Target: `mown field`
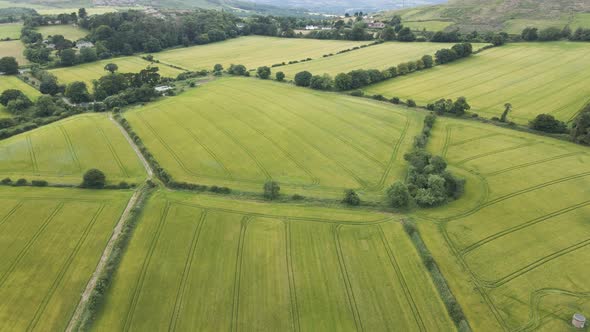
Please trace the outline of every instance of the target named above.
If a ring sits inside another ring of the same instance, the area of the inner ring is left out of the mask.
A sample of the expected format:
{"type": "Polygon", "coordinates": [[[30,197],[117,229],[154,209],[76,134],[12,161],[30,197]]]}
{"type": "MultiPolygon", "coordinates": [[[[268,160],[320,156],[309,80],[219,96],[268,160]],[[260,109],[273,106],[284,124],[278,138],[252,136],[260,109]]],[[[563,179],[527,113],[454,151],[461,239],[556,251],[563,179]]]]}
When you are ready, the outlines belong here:
{"type": "Polygon", "coordinates": [[[453,331],[454,327],[413,245],[394,216],[344,209],[331,209],[290,205],[272,205],[180,193],[158,192],[149,202],[130,245],[114,278],[113,288],[107,293],[105,305],[92,328],[96,331],[136,330],[216,331],[229,330],[262,331],[353,331],[358,330],[383,331],[392,326],[405,331],[453,331]]]}
{"type": "Polygon", "coordinates": [[[212,70],[215,64],[222,64],[226,69],[232,64],[241,64],[250,69],[255,69],[260,66],[269,66],[273,64],[309,58],[317,59],[322,57],[322,55],[336,52],[369,43],[370,42],[344,41],[282,38],[255,36],[248,36],[200,46],[176,49],[154,54],[154,57],[162,62],[171,64],[191,70],[212,70]]]}
{"type": "Polygon", "coordinates": [[[474,122],[446,119],[438,119],[429,148],[433,153],[444,155],[454,171],[467,179],[467,191],[464,198],[443,208],[420,212],[422,233],[463,307],[474,330],[486,331],[501,330],[528,330],[567,331],[574,312],[588,313],[590,309],[590,284],[587,277],[590,269],[590,226],[588,219],[590,212],[590,151],[584,147],[548,138],[499,128],[474,122]]]}
{"type": "MultiPolygon", "coordinates": [[[[326,73],[334,76],[339,73],[346,72],[357,69],[377,69],[384,70],[397,65],[403,62],[415,61],[427,54],[433,55],[438,50],[444,48],[448,48],[450,44],[438,43],[416,43],[388,42],[382,44],[324,58],[315,59],[313,61],[273,68],[273,72],[283,71],[287,77],[292,79],[297,73],[306,70],[314,74],[322,74],[326,73]]],[[[486,44],[475,44],[473,49],[477,49],[486,44]]]]}
{"type": "Polygon", "coordinates": [[[366,89],[367,93],[415,100],[422,105],[444,98],[455,98],[465,96],[472,107],[472,111],[486,117],[500,116],[504,109],[504,104],[509,102],[513,105],[512,120],[518,123],[525,124],[537,115],[542,113],[551,114],[562,121],[569,121],[590,99],[590,69],[587,65],[587,60],[590,56],[590,46],[586,43],[554,42],[552,43],[515,43],[488,50],[464,60],[377,84],[366,89]]]}
{"type": "Polygon", "coordinates": [[[355,188],[364,193],[381,191],[396,179],[404,176],[405,166],[402,156],[412,143],[412,138],[421,127],[422,115],[393,105],[329,93],[323,93],[274,82],[241,78],[228,78],[214,81],[173,98],[169,98],[126,113],[125,117],[162,166],[178,181],[221,186],[248,191],[260,192],[264,182],[271,179],[279,182],[287,193],[312,193],[340,197],[345,188],[355,188]]]}
{"type": "Polygon", "coordinates": [[[54,189],[0,187],[0,270],[0,330],[7,331],[43,330],[48,331],[64,330],[97,263],[114,227],[131,195],[129,191],[94,191],[54,189]]]}
{"type": "Polygon", "coordinates": [[[67,67],[50,70],[58,79],[61,84],[68,84],[78,80],[86,83],[90,90],[93,86],[92,81],[99,79],[103,76],[108,74],[108,72],[104,70],[105,64],[114,63],[119,66],[118,73],[136,73],[150,66],[158,66],[160,75],[164,77],[172,77],[174,78],[183,71],[160,64],[152,64],[149,62],[138,57],[130,56],[110,59],[84,64],[72,67],[67,67]]]}
{"type": "Polygon", "coordinates": [[[70,25],[51,25],[47,26],[41,26],[37,28],[38,32],[42,34],[44,38],[48,38],[49,36],[58,35],[63,35],[67,39],[72,41],[76,41],[85,37],[89,34],[89,31],[76,26],[70,25]]]}
{"type": "Polygon", "coordinates": [[[22,27],[22,23],[6,23],[4,24],[0,24],[0,39],[4,39],[8,38],[13,39],[19,39],[20,37],[20,32],[22,27]]]}
{"type": "Polygon", "coordinates": [[[130,183],[138,183],[145,178],[145,172],[136,155],[117,127],[109,120],[105,114],[87,114],[73,117],[0,141],[0,178],[9,177],[14,180],[24,178],[28,180],[41,179],[54,183],[60,183],[77,184],[81,182],[83,173],[92,168],[98,168],[106,174],[108,183],[117,184],[121,181],[126,181],[130,183]]]}
{"type": "Polygon", "coordinates": [[[0,57],[14,57],[18,61],[19,65],[28,64],[28,60],[25,57],[23,53],[25,49],[24,44],[19,40],[13,40],[11,41],[0,41],[0,57]]]}

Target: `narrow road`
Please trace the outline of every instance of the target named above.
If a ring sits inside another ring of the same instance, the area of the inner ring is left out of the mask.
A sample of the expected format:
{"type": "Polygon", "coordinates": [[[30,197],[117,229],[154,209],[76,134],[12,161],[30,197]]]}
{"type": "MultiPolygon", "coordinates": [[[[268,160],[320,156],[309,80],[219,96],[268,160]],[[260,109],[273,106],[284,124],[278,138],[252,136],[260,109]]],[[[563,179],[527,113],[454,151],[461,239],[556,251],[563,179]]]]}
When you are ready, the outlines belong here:
{"type": "Polygon", "coordinates": [[[109,118],[119,129],[135,152],[138,157],[142,163],[148,175],[148,179],[151,180],[153,177],[154,172],[153,171],[150,165],[144,157],[141,152],[139,148],[128,134],[124,128],[114,119],[112,114],[113,113],[109,114],[109,118]]]}

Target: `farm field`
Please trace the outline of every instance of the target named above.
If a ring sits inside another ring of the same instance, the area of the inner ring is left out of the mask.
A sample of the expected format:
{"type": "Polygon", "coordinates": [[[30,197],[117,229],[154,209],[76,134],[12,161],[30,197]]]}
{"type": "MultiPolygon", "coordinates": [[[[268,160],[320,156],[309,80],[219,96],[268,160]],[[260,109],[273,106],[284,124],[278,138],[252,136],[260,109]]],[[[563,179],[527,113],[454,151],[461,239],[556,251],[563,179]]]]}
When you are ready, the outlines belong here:
{"type": "MultiPolygon", "coordinates": [[[[0,93],[5,90],[12,89],[17,89],[21,91],[26,95],[32,100],[36,100],[35,99],[42,94],[37,90],[24,82],[18,78],[14,76],[0,76],[0,93]]],[[[0,119],[11,115],[6,111],[4,106],[0,104],[0,119]]]]}
{"type": "Polygon", "coordinates": [[[574,312],[588,312],[590,308],[590,284],[586,276],[590,271],[590,265],[579,263],[590,261],[590,167],[590,151],[585,147],[544,137],[504,129],[475,122],[439,118],[434,130],[429,148],[433,153],[443,155],[453,170],[467,179],[467,190],[464,198],[442,208],[418,212],[423,236],[461,304],[474,330],[528,330],[567,331],[574,312]]]}
{"type": "Polygon", "coordinates": [[[67,39],[72,41],[76,41],[85,37],[89,34],[89,31],[72,25],[51,25],[47,26],[41,26],[36,29],[42,34],[44,38],[55,35],[63,35],[67,39]]]}
{"type": "Polygon", "coordinates": [[[397,96],[403,99],[413,99],[422,105],[444,98],[456,98],[464,95],[472,107],[471,111],[486,117],[500,116],[504,109],[504,104],[508,102],[513,105],[512,120],[518,123],[525,124],[539,114],[543,113],[550,114],[563,121],[570,121],[588,101],[590,93],[590,69],[587,65],[587,60],[590,55],[590,45],[584,43],[555,42],[551,43],[517,43],[491,49],[455,63],[436,67],[432,69],[389,80],[366,88],[368,94],[381,94],[387,97],[397,96]]]}
{"type": "Polygon", "coordinates": [[[0,178],[9,177],[14,180],[24,178],[28,180],[39,179],[46,180],[52,183],[59,183],[76,184],[80,183],[84,172],[92,168],[98,168],[105,173],[110,184],[118,184],[121,180],[130,183],[137,183],[145,178],[145,172],[136,155],[114,123],[107,119],[107,115],[94,113],[71,117],[43,127],[0,141],[0,178]]]}
{"type": "Polygon", "coordinates": [[[130,56],[128,57],[123,57],[103,60],[71,67],[67,67],[50,70],[58,79],[61,84],[68,84],[77,81],[81,81],[85,82],[91,91],[93,87],[92,81],[99,79],[103,76],[108,74],[108,72],[104,70],[105,64],[114,63],[119,66],[118,73],[136,73],[150,66],[158,66],[160,75],[164,77],[175,77],[183,71],[161,64],[153,64],[138,57],[130,56]]]}
{"type": "Polygon", "coordinates": [[[107,294],[105,304],[93,326],[93,331],[138,330],[214,331],[228,330],[265,331],[352,331],[356,330],[381,331],[387,326],[395,326],[402,330],[454,331],[454,327],[415,249],[394,216],[346,209],[331,209],[283,204],[277,205],[232,200],[209,196],[159,191],[150,199],[114,279],[112,288],[107,294]]]}
{"type": "Polygon", "coordinates": [[[405,27],[409,27],[411,29],[415,31],[424,31],[422,30],[431,31],[442,31],[446,28],[454,23],[452,21],[432,20],[427,21],[403,21],[402,23],[405,27]]]}
{"type": "Polygon", "coordinates": [[[423,114],[392,105],[357,98],[293,87],[287,84],[244,78],[227,78],[214,81],[173,98],[169,98],[125,113],[125,117],[150,151],[175,180],[210,185],[225,186],[235,189],[259,193],[265,181],[272,179],[280,182],[283,190],[290,194],[318,194],[341,197],[344,188],[355,188],[364,193],[380,193],[396,179],[404,176],[405,168],[403,154],[412,145],[412,137],[421,129],[423,114]]]}
{"type": "Polygon", "coordinates": [[[64,330],[96,265],[117,221],[132,194],[127,191],[90,191],[70,189],[15,188],[2,186],[0,192],[0,273],[0,330],[7,331],[42,330],[64,330]]]}
{"type": "Polygon", "coordinates": [[[22,27],[22,23],[6,23],[4,24],[0,24],[0,39],[4,39],[8,38],[13,39],[19,39],[20,37],[20,32],[22,27]]]}
{"type": "Polygon", "coordinates": [[[26,58],[23,53],[25,49],[24,44],[19,40],[13,40],[11,41],[0,41],[0,57],[13,57],[17,60],[20,65],[28,64],[28,60],[26,58]]]}
{"type": "Polygon", "coordinates": [[[260,66],[269,66],[273,64],[309,58],[317,59],[326,54],[332,53],[369,43],[369,42],[304,39],[296,39],[254,36],[248,36],[200,46],[175,49],[154,54],[154,57],[164,63],[171,64],[191,70],[200,70],[204,69],[211,70],[215,64],[222,64],[226,69],[232,64],[241,64],[250,69],[255,69],[260,66]]]}
{"type": "MultiPolygon", "coordinates": [[[[384,70],[397,65],[403,62],[414,61],[419,59],[426,54],[434,55],[437,50],[450,47],[448,43],[431,43],[427,42],[423,43],[386,42],[382,44],[364,48],[345,53],[301,63],[273,68],[273,72],[283,71],[286,75],[286,77],[292,79],[299,72],[306,70],[315,75],[320,75],[327,73],[333,77],[340,73],[358,69],[375,69],[384,70]]],[[[474,49],[478,49],[486,44],[474,44],[474,49]]]]}

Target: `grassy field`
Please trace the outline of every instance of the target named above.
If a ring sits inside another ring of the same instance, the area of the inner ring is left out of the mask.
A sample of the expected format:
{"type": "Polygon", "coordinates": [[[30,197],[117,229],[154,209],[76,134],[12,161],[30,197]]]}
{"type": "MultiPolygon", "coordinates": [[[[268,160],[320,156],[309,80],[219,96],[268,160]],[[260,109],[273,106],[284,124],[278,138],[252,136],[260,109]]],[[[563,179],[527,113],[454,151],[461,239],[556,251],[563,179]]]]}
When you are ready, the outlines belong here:
{"type": "MultiPolygon", "coordinates": [[[[298,72],[306,70],[314,74],[322,74],[327,73],[334,77],[339,73],[346,72],[357,69],[378,69],[383,70],[404,62],[419,60],[423,55],[428,54],[434,55],[437,50],[444,48],[448,48],[450,44],[440,43],[416,43],[388,42],[381,44],[325,58],[321,58],[308,62],[273,68],[274,72],[283,71],[287,77],[292,79],[298,72]]],[[[486,44],[474,44],[474,49],[478,49],[486,44]]]]}
{"type": "MultiPolygon", "coordinates": [[[[50,70],[50,72],[57,76],[60,83],[67,84],[77,81],[82,81],[86,83],[89,89],[92,89],[92,81],[100,78],[109,73],[104,70],[105,64],[113,63],[117,64],[119,68],[118,73],[137,73],[151,65],[151,63],[142,59],[139,57],[129,56],[131,57],[124,57],[109,59],[81,65],[50,70]]],[[[174,78],[183,71],[164,65],[152,64],[160,69],[159,73],[164,77],[172,77],[174,78]]]]}
{"type": "Polygon", "coordinates": [[[134,129],[161,164],[176,180],[211,185],[226,186],[236,189],[259,192],[264,182],[271,179],[279,181],[287,193],[312,193],[340,197],[344,188],[355,188],[363,192],[380,192],[396,179],[404,176],[405,166],[402,155],[412,143],[412,138],[421,127],[422,115],[400,107],[336,94],[316,92],[279,83],[251,79],[227,78],[212,82],[173,98],[169,98],[124,114],[134,129]]]}
{"type": "Polygon", "coordinates": [[[108,183],[117,184],[121,181],[126,181],[130,183],[137,183],[145,177],[145,172],[136,155],[119,130],[104,114],[87,114],[69,118],[47,126],[0,141],[0,178],[9,177],[15,180],[21,177],[29,180],[36,179],[43,179],[53,183],[80,183],[84,172],[92,168],[98,168],[106,174],[108,183]]]}
{"type": "Polygon", "coordinates": [[[432,20],[428,21],[404,21],[402,22],[404,26],[409,28],[415,31],[424,31],[422,30],[431,31],[442,31],[449,26],[454,23],[450,21],[432,20]]]}
{"type": "MultiPolygon", "coordinates": [[[[5,90],[12,89],[17,89],[21,91],[30,98],[34,100],[42,94],[39,91],[27,84],[18,78],[14,76],[0,76],[0,94],[5,90]]],[[[9,116],[9,114],[5,111],[5,107],[2,105],[0,105],[0,118],[9,116]]]]}
{"type": "Polygon", "coordinates": [[[423,236],[446,276],[475,330],[485,331],[502,330],[528,330],[567,331],[574,312],[590,312],[590,285],[586,276],[590,273],[590,265],[583,263],[590,261],[590,167],[590,152],[587,148],[569,143],[478,123],[440,118],[435,127],[429,149],[434,153],[443,155],[453,170],[467,179],[467,190],[464,198],[443,208],[421,212],[423,236]]]}
{"type": "Polygon", "coordinates": [[[555,27],[562,28],[570,23],[568,16],[564,16],[557,20],[530,19],[515,19],[506,21],[502,30],[508,33],[512,34],[516,34],[520,35],[523,30],[528,27],[535,27],[539,29],[542,29],[550,27],[555,27]]]}
{"type": "Polygon", "coordinates": [[[120,216],[130,196],[129,191],[92,191],[53,189],[0,187],[0,270],[0,330],[7,331],[43,330],[64,331],[69,320],[111,234],[113,228],[120,216]]]}
{"type": "Polygon", "coordinates": [[[368,87],[367,92],[371,94],[381,94],[388,97],[396,96],[405,99],[411,98],[424,105],[442,98],[455,98],[465,96],[472,107],[472,111],[486,117],[500,116],[504,109],[504,104],[508,102],[513,105],[512,120],[519,123],[526,124],[538,114],[548,113],[563,121],[569,121],[590,99],[590,69],[587,65],[587,60],[590,55],[590,46],[586,43],[555,42],[553,43],[516,43],[485,51],[472,57],[449,65],[439,66],[429,70],[394,79],[368,87]]]}
{"type": "Polygon", "coordinates": [[[99,315],[93,329],[97,331],[132,330],[216,331],[229,330],[264,331],[351,331],[355,330],[380,331],[393,326],[405,331],[421,330],[450,331],[454,328],[417,253],[398,222],[390,215],[370,213],[356,210],[266,204],[179,193],[159,192],[150,200],[114,280],[113,288],[108,293],[104,309],[99,315]]]}
{"type": "Polygon", "coordinates": [[[367,42],[341,41],[305,39],[292,39],[256,36],[249,36],[201,46],[196,46],[171,50],[155,54],[154,57],[160,61],[192,70],[199,70],[203,69],[212,70],[215,64],[220,63],[226,68],[232,64],[243,64],[249,69],[255,69],[259,66],[269,66],[273,64],[309,58],[321,58],[323,54],[335,53],[342,50],[369,43],[367,42]]]}
{"type": "Polygon", "coordinates": [[[5,24],[0,24],[0,39],[4,39],[8,38],[13,39],[19,39],[20,37],[20,32],[22,27],[22,23],[7,23],[5,24]]]}
{"type": "Polygon", "coordinates": [[[19,64],[19,65],[28,64],[28,60],[25,57],[23,53],[25,49],[24,44],[19,40],[13,40],[11,41],[0,41],[0,57],[15,57],[19,64]]]}
{"type": "Polygon", "coordinates": [[[49,36],[58,35],[62,35],[69,40],[76,41],[85,37],[89,34],[89,31],[72,25],[51,25],[49,26],[42,26],[37,29],[43,36],[44,38],[48,38],[49,36]]]}
{"type": "MultiPolygon", "coordinates": [[[[88,15],[96,15],[115,12],[128,10],[131,9],[140,10],[144,7],[120,7],[103,6],[99,7],[85,7],[86,11],[87,11],[88,15]]],[[[48,8],[38,9],[36,11],[42,15],[57,15],[63,13],[69,13],[76,12],[77,14],[79,8],[54,8],[46,7],[48,8]]]]}

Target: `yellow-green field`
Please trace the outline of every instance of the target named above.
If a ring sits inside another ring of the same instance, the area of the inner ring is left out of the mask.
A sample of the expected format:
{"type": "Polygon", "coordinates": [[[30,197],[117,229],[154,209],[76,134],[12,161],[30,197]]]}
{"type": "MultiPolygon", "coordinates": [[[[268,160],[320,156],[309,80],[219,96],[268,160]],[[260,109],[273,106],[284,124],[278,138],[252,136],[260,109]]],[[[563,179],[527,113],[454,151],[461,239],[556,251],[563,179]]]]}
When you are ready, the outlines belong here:
{"type": "MultiPolygon", "coordinates": [[[[312,61],[285,66],[272,68],[274,72],[283,71],[288,78],[292,78],[299,72],[306,70],[316,75],[320,75],[326,73],[334,77],[337,74],[357,69],[375,69],[384,70],[397,65],[403,62],[415,61],[426,55],[433,55],[437,50],[450,47],[449,43],[418,43],[389,42],[325,58],[320,58],[312,61]]],[[[473,44],[474,51],[486,45],[487,44],[473,44]]]]}
{"type": "Polygon", "coordinates": [[[235,189],[259,192],[265,181],[273,179],[279,182],[287,193],[309,193],[340,197],[345,188],[354,188],[364,192],[379,192],[406,173],[403,155],[412,143],[412,138],[421,127],[422,115],[394,105],[329,93],[323,93],[279,83],[245,78],[228,78],[214,81],[176,97],[166,99],[126,113],[125,117],[162,166],[178,181],[229,187],[235,189]]]}
{"type": "Polygon", "coordinates": [[[0,41],[0,57],[14,57],[18,61],[19,65],[27,64],[28,62],[23,53],[25,49],[24,44],[19,40],[14,40],[10,41],[0,41]]]}
{"type": "Polygon", "coordinates": [[[430,20],[428,21],[402,21],[403,26],[408,27],[415,31],[424,31],[422,30],[431,31],[442,31],[449,26],[453,24],[453,21],[430,20]]]}
{"type": "Polygon", "coordinates": [[[92,81],[99,79],[103,76],[108,74],[108,72],[104,70],[105,64],[114,63],[119,66],[118,73],[136,73],[150,66],[158,66],[160,75],[164,77],[170,77],[174,78],[183,71],[161,64],[152,64],[149,62],[138,57],[130,56],[103,60],[71,67],[60,68],[49,71],[55,75],[61,84],[68,84],[78,80],[86,83],[89,89],[92,89],[92,81]]]}
{"type": "Polygon", "coordinates": [[[467,191],[464,198],[443,208],[419,213],[423,235],[465,311],[474,331],[527,330],[567,331],[574,312],[588,313],[590,309],[590,298],[588,278],[590,255],[590,167],[590,150],[579,145],[473,122],[438,118],[429,148],[434,153],[443,155],[454,171],[467,179],[467,191]]]}
{"type": "Polygon", "coordinates": [[[356,210],[277,205],[239,201],[180,193],[158,192],[149,202],[130,245],[114,278],[113,288],[107,293],[106,302],[93,327],[95,331],[147,330],[214,331],[242,330],[247,331],[380,331],[394,326],[401,331],[453,331],[454,327],[416,251],[398,222],[390,215],[371,213],[356,210]]]}
{"type": "Polygon", "coordinates": [[[4,24],[0,24],[0,39],[4,39],[8,38],[13,39],[19,39],[21,33],[22,23],[6,23],[4,24]]]}
{"type": "Polygon", "coordinates": [[[232,39],[221,42],[198,46],[176,49],[154,54],[154,57],[162,62],[171,64],[192,70],[212,69],[215,64],[222,64],[226,69],[232,64],[241,64],[250,69],[255,69],[260,66],[269,66],[273,64],[309,58],[321,58],[323,54],[335,53],[339,51],[369,43],[365,42],[282,38],[254,36],[232,39]]]}
{"type": "Polygon", "coordinates": [[[64,331],[71,316],[90,277],[94,271],[103,250],[130,196],[129,191],[94,191],[53,189],[0,187],[0,270],[0,328],[4,331],[23,331],[27,330],[64,331]]]}
{"type": "MultiPolygon", "coordinates": [[[[21,91],[31,99],[34,100],[42,94],[39,91],[27,84],[18,78],[14,76],[0,76],[0,94],[5,90],[12,89],[16,89],[21,91]]],[[[0,105],[0,118],[4,117],[9,116],[5,109],[4,105],[0,105]]]]}
{"type": "Polygon", "coordinates": [[[0,178],[9,177],[13,179],[24,178],[28,180],[43,179],[53,183],[70,183],[77,184],[81,182],[83,173],[92,168],[98,168],[106,174],[108,183],[117,184],[121,181],[126,181],[130,183],[138,183],[146,177],[145,172],[136,155],[117,127],[109,120],[105,114],[87,114],[73,117],[0,141],[0,178]]]}
{"type": "Polygon", "coordinates": [[[49,36],[58,35],[62,35],[69,40],[76,41],[85,37],[89,34],[89,31],[76,26],[70,25],[51,25],[47,26],[42,26],[36,29],[43,35],[44,38],[48,38],[49,36]]]}
{"type": "Polygon", "coordinates": [[[562,121],[569,121],[590,100],[590,68],[587,64],[587,60],[590,56],[590,43],[554,42],[551,43],[516,43],[489,50],[460,61],[387,81],[369,87],[365,90],[371,94],[381,94],[387,97],[397,96],[403,99],[413,99],[422,105],[444,98],[456,98],[464,95],[472,107],[472,111],[486,117],[501,116],[505,103],[513,104],[512,120],[518,123],[525,124],[539,114],[544,113],[551,114],[562,121]]]}

